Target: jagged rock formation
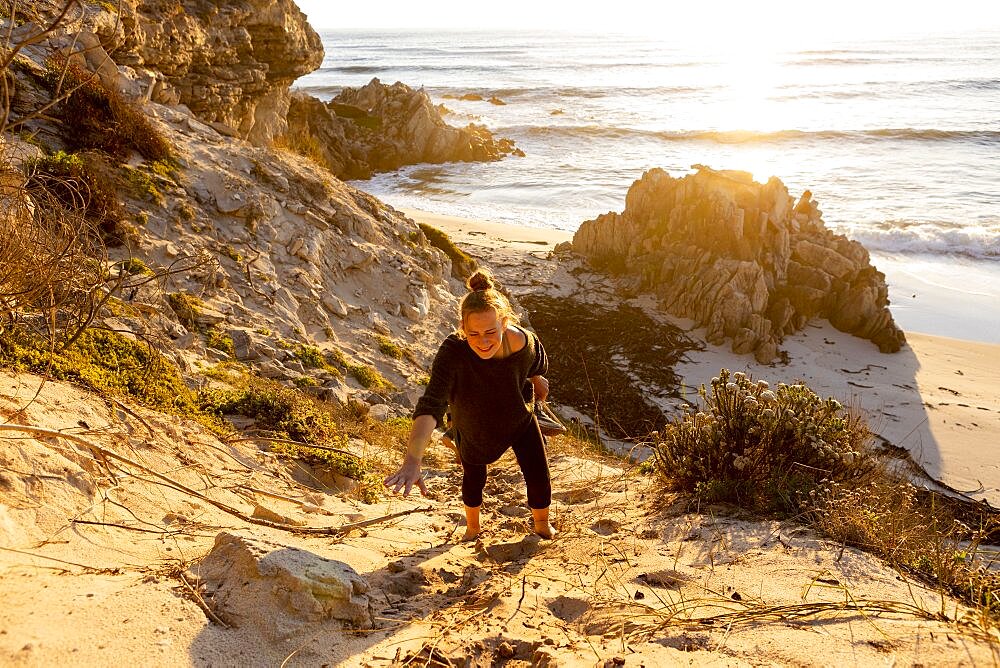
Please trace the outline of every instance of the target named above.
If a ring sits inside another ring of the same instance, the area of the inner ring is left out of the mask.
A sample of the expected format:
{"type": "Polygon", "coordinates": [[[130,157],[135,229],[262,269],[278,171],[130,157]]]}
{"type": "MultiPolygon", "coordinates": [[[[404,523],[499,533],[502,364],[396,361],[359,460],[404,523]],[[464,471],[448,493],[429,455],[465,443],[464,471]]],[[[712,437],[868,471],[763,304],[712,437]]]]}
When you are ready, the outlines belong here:
{"type": "Polygon", "coordinates": [[[294,93],[288,114],[289,134],[293,144],[308,145],[310,154],[341,179],[368,178],[375,172],[391,171],[407,164],[497,160],[508,154],[522,154],[510,139],[497,139],[484,127],[471,124],[461,129],[446,124],[426,93],[399,82],[387,86],[376,78],[361,88],[347,88],[327,104],[304,93],[294,93]]]}
{"type": "Polygon", "coordinates": [[[659,168],[648,171],[629,188],[623,213],[609,213],[583,223],[573,238],[572,248],[597,266],[634,277],[640,289],[656,292],[664,309],[676,316],[690,318],[707,328],[707,339],[716,345],[731,339],[734,353],[754,353],[759,361],[772,361],[783,336],[801,330],[811,317],[827,318],[839,329],[873,341],[882,352],[898,352],[905,339],[888,310],[888,292],[883,274],[874,268],[863,246],[827,229],[808,190],[796,204],[781,181],[774,176],[765,184],[755,183],[747,172],[719,171],[696,165],[697,173],[675,179],[659,168]]]}

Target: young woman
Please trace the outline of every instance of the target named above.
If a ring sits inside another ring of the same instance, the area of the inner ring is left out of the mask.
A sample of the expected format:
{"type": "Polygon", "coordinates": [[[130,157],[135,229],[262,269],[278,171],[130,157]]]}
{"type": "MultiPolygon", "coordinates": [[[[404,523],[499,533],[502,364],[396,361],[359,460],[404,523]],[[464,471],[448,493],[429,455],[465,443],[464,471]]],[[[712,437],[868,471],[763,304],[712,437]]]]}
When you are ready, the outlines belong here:
{"type": "Polygon", "coordinates": [[[551,500],[551,485],[543,438],[531,409],[522,395],[526,380],[532,383],[536,400],[541,401],[548,396],[548,382],[543,375],[547,370],[548,360],[540,341],[533,333],[521,329],[507,299],[497,289],[493,278],[488,271],[479,270],[466,281],[470,291],[460,303],[460,328],[443,342],[435,358],[427,388],[414,411],[414,420],[402,466],[385,480],[386,486],[407,496],[414,484],[426,495],[426,489],[421,472],[421,460],[435,427],[443,425],[445,413],[450,407],[458,450],[463,468],[462,496],[467,522],[464,540],[474,539],[480,533],[480,511],[488,466],[497,460],[512,447],[525,480],[535,533],[550,540],[556,532],[549,522],[548,511],[551,500]]]}

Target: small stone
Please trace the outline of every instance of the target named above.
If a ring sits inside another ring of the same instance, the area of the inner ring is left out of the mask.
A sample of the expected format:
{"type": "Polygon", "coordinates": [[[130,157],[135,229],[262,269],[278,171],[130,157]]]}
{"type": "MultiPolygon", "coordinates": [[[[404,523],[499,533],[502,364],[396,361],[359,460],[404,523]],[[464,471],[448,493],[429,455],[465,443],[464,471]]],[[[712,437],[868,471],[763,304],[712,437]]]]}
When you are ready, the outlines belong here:
{"type": "Polygon", "coordinates": [[[511,658],[515,655],[515,651],[512,645],[507,641],[502,641],[497,647],[497,655],[503,658],[507,659],[511,658]]]}

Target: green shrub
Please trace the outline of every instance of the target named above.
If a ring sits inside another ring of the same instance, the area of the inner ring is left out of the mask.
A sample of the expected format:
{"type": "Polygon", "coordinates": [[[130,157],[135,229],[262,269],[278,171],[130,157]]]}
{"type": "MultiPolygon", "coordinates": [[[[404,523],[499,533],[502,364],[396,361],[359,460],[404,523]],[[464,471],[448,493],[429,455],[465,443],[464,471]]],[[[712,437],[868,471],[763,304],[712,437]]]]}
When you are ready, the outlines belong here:
{"type": "Polygon", "coordinates": [[[159,205],[163,205],[166,200],[158,188],[156,182],[149,173],[141,170],[123,166],[124,173],[128,184],[129,189],[134,197],[144,199],[159,205]]]}
{"type": "Polygon", "coordinates": [[[9,335],[0,342],[0,364],[18,370],[49,375],[56,379],[78,383],[103,394],[131,398],[146,406],[173,412],[187,413],[194,409],[194,395],[185,385],[176,366],[167,360],[147,344],[111,331],[91,329],[83,332],[74,344],[60,353],[49,353],[44,341],[24,335],[16,339],[9,335]]]}
{"type": "Polygon", "coordinates": [[[190,330],[197,330],[196,320],[205,308],[204,302],[197,297],[189,293],[171,293],[167,295],[167,302],[176,315],[180,323],[190,330]]]}
{"type": "Polygon", "coordinates": [[[404,355],[404,350],[390,338],[380,334],[377,339],[379,350],[384,354],[394,359],[402,359],[404,355]]]}
{"type": "Polygon", "coordinates": [[[222,249],[221,253],[235,262],[240,263],[244,262],[243,261],[243,256],[232,246],[228,244],[225,244],[222,249]]]}
{"type": "Polygon", "coordinates": [[[452,275],[457,278],[464,279],[470,276],[478,268],[478,264],[473,258],[456,246],[452,240],[442,231],[423,223],[419,223],[419,227],[427,238],[431,245],[442,250],[452,261],[452,275]]]}
{"type": "Polygon", "coordinates": [[[346,368],[348,364],[347,356],[338,348],[327,349],[325,354],[327,359],[331,364],[335,364],[342,368],[346,368]]]}
{"type": "Polygon", "coordinates": [[[176,182],[180,166],[175,158],[166,158],[150,161],[147,166],[151,172],[165,180],[176,182]]]}
{"type": "Polygon", "coordinates": [[[130,275],[153,275],[154,272],[142,261],[136,258],[130,258],[120,262],[121,270],[130,275]]]}
{"type": "Polygon", "coordinates": [[[231,356],[235,355],[234,341],[230,335],[213,326],[206,333],[206,344],[210,347],[225,352],[231,356]]]}
{"type": "Polygon", "coordinates": [[[314,346],[300,345],[295,346],[294,353],[295,357],[307,368],[325,368],[328,364],[321,350],[314,346]]]}
{"type": "Polygon", "coordinates": [[[395,388],[388,380],[384,378],[378,370],[370,366],[362,364],[348,364],[347,369],[350,374],[361,383],[363,387],[373,390],[391,390],[395,388]]]}
{"type": "Polygon", "coordinates": [[[706,406],[695,414],[685,411],[684,416],[669,423],[653,441],[653,457],[657,471],[680,489],[698,494],[707,500],[737,502],[746,507],[763,510],[796,510],[808,500],[808,493],[827,481],[862,482],[879,468],[871,444],[871,434],[862,418],[850,413],[834,398],[823,400],[803,384],[786,385],[781,382],[773,392],[764,381],[755,382],[743,373],[724,370],[712,380],[710,392],[702,387],[699,392],[706,406]]]}
{"type": "Polygon", "coordinates": [[[198,392],[197,405],[206,412],[221,417],[231,413],[255,418],[257,428],[267,435],[307,443],[329,445],[336,442],[341,433],[332,413],[314,400],[300,392],[271,381],[243,374],[236,382],[237,387],[226,389],[206,389],[198,392]]]}
{"type": "Polygon", "coordinates": [[[177,212],[179,218],[184,221],[190,221],[195,219],[196,215],[195,209],[188,203],[182,200],[178,205],[177,212]]]}

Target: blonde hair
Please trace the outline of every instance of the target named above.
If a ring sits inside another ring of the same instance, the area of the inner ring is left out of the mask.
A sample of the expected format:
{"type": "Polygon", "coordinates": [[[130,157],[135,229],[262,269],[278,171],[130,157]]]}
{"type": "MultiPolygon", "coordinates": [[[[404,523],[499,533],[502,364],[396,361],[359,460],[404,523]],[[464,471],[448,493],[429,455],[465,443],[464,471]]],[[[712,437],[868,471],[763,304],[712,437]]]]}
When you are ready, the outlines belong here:
{"type": "Polygon", "coordinates": [[[467,279],[466,284],[469,291],[462,299],[460,305],[460,326],[456,333],[464,339],[464,327],[467,315],[495,310],[500,320],[516,324],[518,320],[506,296],[498,289],[498,285],[494,277],[488,270],[480,268],[467,279]]]}

